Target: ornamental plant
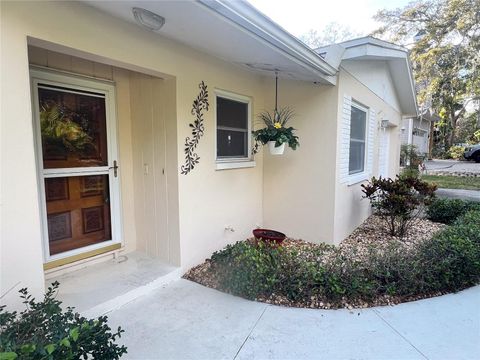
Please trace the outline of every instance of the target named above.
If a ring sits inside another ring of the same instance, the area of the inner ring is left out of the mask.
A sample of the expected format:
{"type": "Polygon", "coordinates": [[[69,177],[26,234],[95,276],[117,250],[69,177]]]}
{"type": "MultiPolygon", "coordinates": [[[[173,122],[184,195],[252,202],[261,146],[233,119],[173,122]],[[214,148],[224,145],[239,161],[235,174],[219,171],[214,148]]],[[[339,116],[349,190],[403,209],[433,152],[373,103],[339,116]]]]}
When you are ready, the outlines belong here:
{"type": "Polygon", "coordinates": [[[271,141],[275,141],[275,146],[278,147],[285,143],[294,151],[299,145],[298,137],[294,133],[295,129],[292,127],[287,127],[288,122],[293,118],[294,113],[290,108],[286,107],[278,110],[276,109],[271,113],[267,111],[262,112],[259,116],[259,118],[266,127],[252,132],[255,142],[254,152],[258,151],[259,144],[264,145],[271,141]]]}
{"type": "Polygon", "coordinates": [[[402,237],[406,234],[409,228],[423,211],[425,206],[431,203],[435,197],[436,185],[432,185],[416,177],[401,177],[397,176],[395,180],[388,178],[378,178],[373,177],[367,184],[362,184],[364,198],[369,198],[375,214],[383,220],[391,235],[402,237]]]}
{"type": "Polygon", "coordinates": [[[48,289],[42,301],[37,302],[28,292],[26,288],[19,290],[26,309],[19,313],[6,311],[4,306],[0,306],[0,359],[4,360],[23,359],[86,359],[109,360],[118,359],[127,352],[127,347],[117,345],[116,341],[124,331],[120,327],[113,332],[107,324],[107,316],[102,316],[96,319],[88,319],[73,312],[73,308],[68,307],[66,311],[62,310],[60,301],[55,299],[59,283],[55,282],[48,289]]]}

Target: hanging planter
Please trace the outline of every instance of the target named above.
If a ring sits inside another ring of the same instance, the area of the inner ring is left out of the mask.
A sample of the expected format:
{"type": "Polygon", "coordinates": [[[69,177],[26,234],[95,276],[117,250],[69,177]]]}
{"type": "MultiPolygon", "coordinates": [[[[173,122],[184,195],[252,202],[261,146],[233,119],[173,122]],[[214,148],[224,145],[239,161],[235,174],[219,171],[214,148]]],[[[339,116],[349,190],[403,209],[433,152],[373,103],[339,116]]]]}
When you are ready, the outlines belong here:
{"type": "Polygon", "coordinates": [[[276,145],[276,141],[269,141],[268,144],[269,150],[271,155],[283,155],[285,148],[285,143],[282,143],[282,144],[278,146],[276,145]]]}
{"type": "Polygon", "coordinates": [[[284,152],[286,143],[294,151],[299,145],[298,136],[295,135],[293,127],[287,127],[288,122],[294,116],[294,112],[288,107],[278,109],[277,105],[278,89],[278,78],[276,75],[275,108],[273,113],[266,111],[262,112],[259,116],[265,127],[252,132],[255,142],[254,153],[258,152],[259,145],[268,145],[271,155],[282,155],[284,152]]]}

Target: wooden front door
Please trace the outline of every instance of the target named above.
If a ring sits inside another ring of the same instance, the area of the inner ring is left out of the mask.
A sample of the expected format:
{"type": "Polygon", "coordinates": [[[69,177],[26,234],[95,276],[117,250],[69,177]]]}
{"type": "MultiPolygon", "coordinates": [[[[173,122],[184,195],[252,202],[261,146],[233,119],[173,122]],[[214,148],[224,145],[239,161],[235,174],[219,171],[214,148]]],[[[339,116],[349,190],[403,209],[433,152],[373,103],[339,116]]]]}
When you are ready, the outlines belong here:
{"type": "Polygon", "coordinates": [[[44,201],[43,206],[46,261],[95,249],[120,241],[118,229],[118,161],[116,157],[116,150],[114,124],[114,87],[110,84],[58,73],[32,70],[32,78],[39,159],[39,174],[41,182],[41,195],[44,201]]]}

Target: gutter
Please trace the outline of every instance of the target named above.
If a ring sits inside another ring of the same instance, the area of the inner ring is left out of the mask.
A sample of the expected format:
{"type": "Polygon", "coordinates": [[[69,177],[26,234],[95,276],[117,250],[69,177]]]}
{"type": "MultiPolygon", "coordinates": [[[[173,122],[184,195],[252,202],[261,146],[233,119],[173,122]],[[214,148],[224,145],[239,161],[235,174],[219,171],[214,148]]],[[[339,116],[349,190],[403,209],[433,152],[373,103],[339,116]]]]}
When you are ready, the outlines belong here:
{"type": "Polygon", "coordinates": [[[196,0],[198,2],[231,21],[250,33],[260,38],[269,44],[287,55],[305,68],[317,73],[323,77],[335,76],[339,70],[329,64],[314,51],[304,44],[273,21],[245,1],[211,0],[196,0]]]}

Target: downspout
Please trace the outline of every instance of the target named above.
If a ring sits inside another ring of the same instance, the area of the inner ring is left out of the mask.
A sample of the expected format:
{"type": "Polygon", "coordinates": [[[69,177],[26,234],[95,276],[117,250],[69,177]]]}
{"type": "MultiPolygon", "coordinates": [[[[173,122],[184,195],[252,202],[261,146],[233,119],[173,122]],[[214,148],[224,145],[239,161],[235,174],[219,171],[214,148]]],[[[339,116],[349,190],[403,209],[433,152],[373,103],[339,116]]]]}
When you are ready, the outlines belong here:
{"type": "Polygon", "coordinates": [[[410,145],[413,143],[413,118],[410,118],[409,121],[409,128],[407,144],[410,145]]]}

